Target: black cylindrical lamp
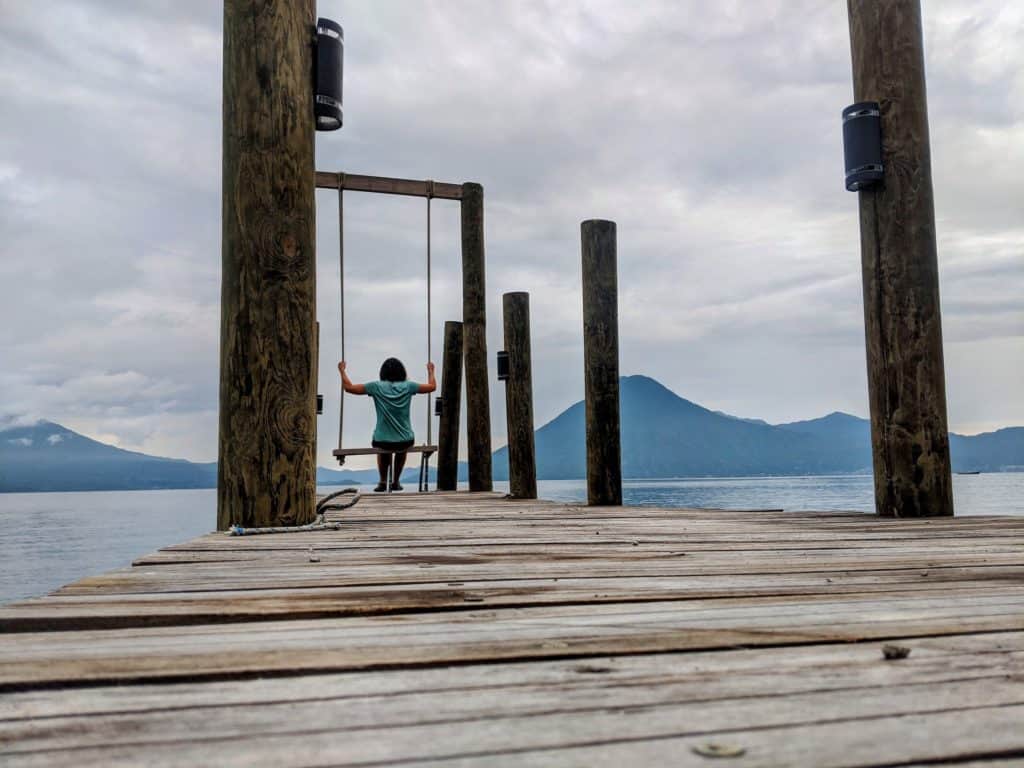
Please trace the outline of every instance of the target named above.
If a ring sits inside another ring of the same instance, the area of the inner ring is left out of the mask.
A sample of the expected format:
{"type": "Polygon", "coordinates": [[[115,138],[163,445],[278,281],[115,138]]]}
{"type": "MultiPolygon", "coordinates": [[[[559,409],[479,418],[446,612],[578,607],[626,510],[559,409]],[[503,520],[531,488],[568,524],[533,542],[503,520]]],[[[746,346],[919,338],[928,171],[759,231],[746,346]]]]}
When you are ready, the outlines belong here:
{"type": "Polygon", "coordinates": [[[880,106],[877,102],[859,102],[846,107],[842,113],[845,168],[845,183],[847,191],[856,191],[867,188],[879,182],[884,178],[882,158],[882,150],[880,106]]]}
{"type": "Polygon", "coordinates": [[[315,109],[316,129],[320,131],[331,131],[339,129],[342,125],[342,88],[344,37],[342,26],[331,20],[320,17],[317,22],[316,34],[316,71],[314,101],[315,109]]]}
{"type": "Polygon", "coordinates": [[[438,417],[443,416],[443,397],[439,397],[435,400],[434,415],[438,417]]]}
{"type": "Polygon", "coordinates": [[[509,355],[507,351],[499,351],[497,354],[497,377],[499,381],[505,381],[509,379],[510,371],[510,366],[509,355]]]}
{"type": "Polygon", "coordinates": [[[322,394],[317,394],[316,399],[316,411],[317,415],[323,415],[324,398],[322,394]]]}

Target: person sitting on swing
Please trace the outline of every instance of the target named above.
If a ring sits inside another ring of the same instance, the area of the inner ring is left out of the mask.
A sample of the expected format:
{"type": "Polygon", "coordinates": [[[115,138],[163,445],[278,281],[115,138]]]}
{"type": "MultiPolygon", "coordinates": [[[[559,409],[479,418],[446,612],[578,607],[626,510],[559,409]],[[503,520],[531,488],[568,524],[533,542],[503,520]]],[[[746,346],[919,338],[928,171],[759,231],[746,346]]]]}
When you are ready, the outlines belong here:
{"type": "Polygon", "coordinates": [[[344,391],[348,393],[369,395],[374,401],[377,419],[371,445],[383,451],[377,457],[380,482],[373,490],[378,493],[387,491],[388,471],[394,454],[394,468],[391,485],[391,491],[402,491],[399,480],[405,464],[408,449],[414,444],[414,435],[410,415],[412,395],[432,393],[436,390],[435,369],[433,362],[427,362],[428,382],[424,384],[407,381],[407,374],[403,363],[395,358],[387,358],[380,368],[379,381],[372,381],[365,384],[353,384],[347,375],[345,360],[338,363],[344,391]]]}

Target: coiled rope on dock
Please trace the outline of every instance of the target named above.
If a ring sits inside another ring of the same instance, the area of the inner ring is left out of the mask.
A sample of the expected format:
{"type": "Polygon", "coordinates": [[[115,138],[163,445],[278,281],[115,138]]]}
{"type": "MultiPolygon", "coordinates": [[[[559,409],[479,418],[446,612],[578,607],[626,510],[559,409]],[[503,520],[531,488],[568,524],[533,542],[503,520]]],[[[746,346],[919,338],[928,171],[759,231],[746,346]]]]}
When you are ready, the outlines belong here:
{"type": "Polygon", "coordinates": [[[229,535],[236,536],[302,532],[326,530],[339,530],[342,526],[342,521],[326,522],[326,510],[341,510],[353,507],[362,498],[357,488],[346,488],[330,494],[321,499],[316,506],[317,518],[314,522],[299,526],[286,526],[253,528],[233,525],[225,532],[229,535]],[[334,500],[343,495],[351,495],[353,499],[340,502],[334,500]]]}

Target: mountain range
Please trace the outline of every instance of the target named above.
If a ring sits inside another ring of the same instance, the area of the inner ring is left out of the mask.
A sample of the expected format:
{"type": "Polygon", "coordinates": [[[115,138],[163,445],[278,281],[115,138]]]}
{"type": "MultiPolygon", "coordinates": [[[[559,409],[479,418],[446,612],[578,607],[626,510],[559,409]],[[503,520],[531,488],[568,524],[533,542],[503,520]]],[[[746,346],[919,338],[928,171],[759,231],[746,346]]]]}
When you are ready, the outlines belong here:
{"type": "MultiPolygon", "coordinates": [[[[630,376],[621,378],[622,463],[625,478],[866,473],[871,471],[870,426],[868,421],[839,411],[817,419],[773,425],[757,419],[745,419],[706,409],[681,397],[647,376],[630,376]]],[[[53,422],[0,429],[0,492],[190,488],[207,488],[216,486],[216,464],[151,456],[101,443],[53,422]]],[[[581,400],[536,431],[537,470],[539,479],[577,479],[585,477],[585,435],[584,404],[581,400]]],[[[949,435],[954,471],[997,471],[1024,468],[1024,427],[1011,427],[975,436],[949,435]]],[[[318,468],[318,484],[331,485],[376,482],[376,470],[333,470],[318,468]]],[[[507,450],[503,447],[494,453],[494,479],[508,479],[507,450]]],[[[403,474],[403,483],[414,483],[419,467],[411,467],[403,474]]],[[[460,479],[465,479],[465,465],[460,466],[460,479]]]]}
{"type": "MultiPolygon", "coordinates": [[[[771,425],[759,419],[741,418],[707,409],[681,397],[647,376],[630,376],[621,378],[620,395],[623,476],[635,478],[715,476],[788,475],[863,473],[871,472],[870,421],[836,411],[818,419],[771,425]]],[[[585,477],[585,405],[581,400],[535,432],[538,474],[541,479],[569,479],[585,477]]],[[[999,471],[1013,468],[1024,469],[1024,427],[1012,427],[974,436],[950,435],[953,471],[999,471]]],[[[495,452],[495,478],[507,479],[507,448],[495,452]]]]}

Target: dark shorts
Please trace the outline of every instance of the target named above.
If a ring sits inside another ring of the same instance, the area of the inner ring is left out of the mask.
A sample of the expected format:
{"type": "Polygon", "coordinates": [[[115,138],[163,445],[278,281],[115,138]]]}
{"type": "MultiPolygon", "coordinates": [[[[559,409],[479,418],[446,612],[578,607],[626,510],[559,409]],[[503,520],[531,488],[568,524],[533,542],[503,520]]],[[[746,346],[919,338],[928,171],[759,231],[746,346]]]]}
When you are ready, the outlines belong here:
{"type": "Polygon", "coordinates": [[[381,441],[373,440],[372,443],[372,447],[392,452],[404,452],[414,445],[414,440],[410,440],[398,442],[381,441]]]}

